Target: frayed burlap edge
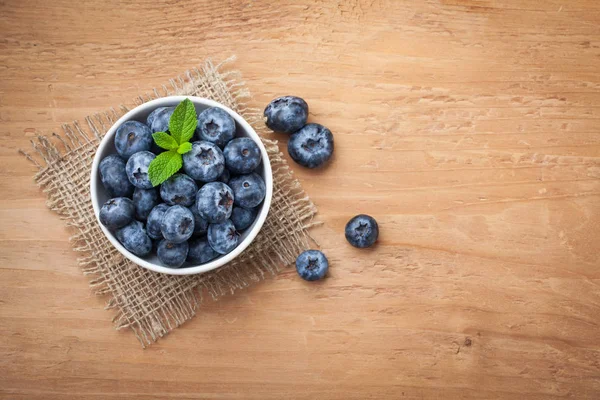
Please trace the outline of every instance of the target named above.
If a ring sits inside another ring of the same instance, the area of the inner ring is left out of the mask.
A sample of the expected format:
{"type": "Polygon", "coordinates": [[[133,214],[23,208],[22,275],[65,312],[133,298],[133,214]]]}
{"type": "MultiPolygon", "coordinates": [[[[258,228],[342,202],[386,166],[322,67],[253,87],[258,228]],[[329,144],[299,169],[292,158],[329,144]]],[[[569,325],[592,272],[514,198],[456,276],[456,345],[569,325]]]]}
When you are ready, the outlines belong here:
{"type": "Polygon", "coordinates": [[[209,60],[199,67],[190,70],[135,100],[134,106],[153,99],[169,95],[185,95],[211,98],[237,111],[256,129],[265,145],[272,165],[274,180],[274,191],[270,212],[261,231],[252,244],[234,261],[214,271],[194,276],[173,276],[155,273],[141,268],[121,256],[104,236],[94,216],[89,195],[89,176],[94,153],[101,139],[113,123],[130,109],[125,106],[88,116],[83,124],[76,121],[62,126],[63,134],[39,135],[31,142],[34,152],[21,151],[38,169],[34,179],[47,195],[49,208],[57,212],[76,232],[71,238],[75,250],[82,253],[79,262],[85,274],[91,276],[90,284],[96,294],[109,296],[107,308],[117,310],[114,320],[116,329],[131,328],[144,348],[193,317],[202,303],[204,292],[215,299],[260,281],[294,262],[296,255],[311,247],[312,239],[306,230],[317,223],[312,220],[317,210],[292,174],[275,141],[268,140],[260,111],[249,107],[245,104],[250,95],[237,71],[223,71],[226,64],[234,60],[233,57],[216,66],[209,60]]]}

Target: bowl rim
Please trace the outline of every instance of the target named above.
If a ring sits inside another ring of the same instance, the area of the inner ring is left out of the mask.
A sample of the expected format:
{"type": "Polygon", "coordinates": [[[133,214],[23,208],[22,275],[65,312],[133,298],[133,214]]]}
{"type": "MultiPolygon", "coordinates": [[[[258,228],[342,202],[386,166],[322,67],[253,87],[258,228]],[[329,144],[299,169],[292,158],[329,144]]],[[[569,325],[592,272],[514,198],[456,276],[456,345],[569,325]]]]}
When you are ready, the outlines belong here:
{"type": "Polygon", "coordinates": [[[236,112],[223,104],[210,99],[194,96],[177,95],[164,97],[152,100],[142,104],[130,110],[117,120],[105,134],[96,150],[91,168],[90,185],[90,194],[94,213],[97,221],[105,236],[120,253],[135,264],[152,271],[172,275],[190,275],[204,273],[216,269],[230,262],[242,253],[253,241],[262,227],[270,210],[273,191],[273,178],[271,164],[265,147],[260,137],[248,122],[236,112]],[[265,198],[260,212],[252,229],[237,247],[231,252],[207,263],[190,267],[176,269],[154,264],[139,257],[128,251],[99,220],[100,205],[98,201],[99,184],[98,167],[101,160],[99,154],[114,138],[116,130],[122,123],[133,119],[133,115],[146,110],[150,112],[159,107],[176,105],[188,97],[194,104],[211,107],[220,107],[229,113],[257,144],[261,152],[266,190],[265,198]]]}

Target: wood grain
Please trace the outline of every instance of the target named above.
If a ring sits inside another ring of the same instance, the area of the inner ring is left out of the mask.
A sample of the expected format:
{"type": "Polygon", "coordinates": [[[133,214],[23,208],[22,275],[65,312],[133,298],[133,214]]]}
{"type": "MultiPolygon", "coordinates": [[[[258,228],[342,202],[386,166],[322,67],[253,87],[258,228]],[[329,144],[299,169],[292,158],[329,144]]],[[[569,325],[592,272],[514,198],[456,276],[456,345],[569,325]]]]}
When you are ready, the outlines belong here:
{"type": "Polygon", "coordinates": [[[413,2],[404,0],[274,1],[45,1],[0,1],[0,301],[0,397],[4,399],[477,399],[598,399],[600,390],[600,3],[593,0],[558,1],[458,0],[413,2]],[[336,151],[333,162],[321,172],[293,167],[319,209],[324,226],[313,231],[333,266],[328,280],[313,285],[301,281],[291,269],[262,284],[216,303],[206,302],[199,316],[148,350],[142,350],[130,331],[115,332],[103,299],[94,297],[76,264],[64,223],[46,208],[44,195],[32,182],[33,167],[16,152],[37,132],[48,132],[85,115],[126,101],[207,58],[222,60],[233,54],[254,97],[252,104],[261,107],[277,94],[298,94],[309,101],[312,119],[329,127],[335,133],[336,151]],[[380,244],[374,249],[359,252],[344,242],[344,223],[358,212],[373,214],[381,224],[380,244]]]}

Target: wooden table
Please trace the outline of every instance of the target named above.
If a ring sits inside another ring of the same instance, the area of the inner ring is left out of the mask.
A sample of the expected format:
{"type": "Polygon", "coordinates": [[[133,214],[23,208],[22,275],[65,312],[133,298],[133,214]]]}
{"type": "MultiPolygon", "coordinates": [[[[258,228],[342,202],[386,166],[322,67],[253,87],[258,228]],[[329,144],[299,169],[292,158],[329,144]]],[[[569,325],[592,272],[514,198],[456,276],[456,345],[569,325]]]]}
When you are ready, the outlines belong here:
{"type": "Polygon", "coordinates": [[[0,2],[0,176],[0,396],[4,399],[508,399],[599,399],[600,390],[600,4],[597,0],[365,1],[132,1],[7,1],[0,2]],[[103,310],[105,300],[92,295],[68,242],[69,230],[45,205],[45,196],[31,180],[35,169],[17,153],[36,132],[51,132],[64,123],[129,100],[210,56],[220,61],[233,54],[254,97],[252,104],[261,107],[278,94],[298,94],[310,102],[312,120],[328,126],[335,134],[336,150],[333,162],[322,172],[293,167],[320,211],[323,226],[312,231],[332,263],[330,278],[314,285],[301,281],[292,268],[266,282],[215,303],[208,302],[196,318],[149,349],[142,351],[132,332],[112,330],[112,312],[103,310]],[[356,213],[369,213],[379,220],[382,234],[376,249],[359,251],[346,244],[343,233],[345,222],[356,213]]]}

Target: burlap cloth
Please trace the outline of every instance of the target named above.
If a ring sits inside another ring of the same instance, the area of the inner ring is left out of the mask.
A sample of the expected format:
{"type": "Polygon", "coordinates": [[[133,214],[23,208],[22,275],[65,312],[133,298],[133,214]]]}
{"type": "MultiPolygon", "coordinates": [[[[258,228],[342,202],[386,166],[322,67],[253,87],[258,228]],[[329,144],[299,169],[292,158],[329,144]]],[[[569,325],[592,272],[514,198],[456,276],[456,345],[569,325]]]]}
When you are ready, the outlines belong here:
{"type": "Polygon", "coordinates": [[[292,263],[300,252],[310,247],[310,238],[306,230],[312,226],[316,208],[293,177],[275,142],[265,138],[266,131],[261,113],[255,109],[248,108],[244,102],[250,95],[235,70],[224,72],[224,64],[215,66],[208,60],[203,66],[188,71],[152,92],[135,100],[136,105],[165,95],[189,95],[213,99],[235,110],[249,122],[261,137],[269,155],[273,170],[274,190],[270,212],[259,234],[248,248],[232,262],[214,271],[195,276],[173,276],[155,273],[140,267],[125,258],[111,245],[102,232],[94,215],[90,199],[89,184],[91,163],[100,140],[113,123],[129,109],[124,106],[85,117],[85,123],[74,122],[62,126],[63,134],[39,135],[31,142],[35,152],[21,152],[40,169],[35,176],[35,180],[48,196],[47,206],[61,215],[76,232],[71,238],[75,252],[80,252],[79,262],[85,274],[91,277],[90,285],[96,294],[108,296],[107,309],[114,309],[118,312],[113,319],[116,329],[131,328],[144,348],[193,317],[199,308],[207,292],[214,299],[260,281],[292,263]]]}

